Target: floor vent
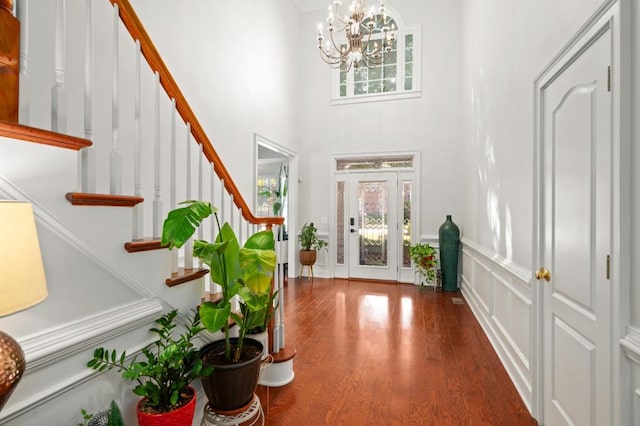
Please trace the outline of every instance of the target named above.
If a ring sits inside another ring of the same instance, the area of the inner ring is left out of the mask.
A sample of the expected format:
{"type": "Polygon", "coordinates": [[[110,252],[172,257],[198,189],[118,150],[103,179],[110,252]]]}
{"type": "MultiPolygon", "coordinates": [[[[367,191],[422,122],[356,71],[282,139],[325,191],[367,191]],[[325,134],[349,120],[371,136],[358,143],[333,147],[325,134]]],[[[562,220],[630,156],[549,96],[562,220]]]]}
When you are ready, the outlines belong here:
{"type": "Polygon", "coordinates": [[[452,297],[451,299],[453,304],[459,305],[463,305],[464,303],[463,299],[459,297],[452,297]]]}

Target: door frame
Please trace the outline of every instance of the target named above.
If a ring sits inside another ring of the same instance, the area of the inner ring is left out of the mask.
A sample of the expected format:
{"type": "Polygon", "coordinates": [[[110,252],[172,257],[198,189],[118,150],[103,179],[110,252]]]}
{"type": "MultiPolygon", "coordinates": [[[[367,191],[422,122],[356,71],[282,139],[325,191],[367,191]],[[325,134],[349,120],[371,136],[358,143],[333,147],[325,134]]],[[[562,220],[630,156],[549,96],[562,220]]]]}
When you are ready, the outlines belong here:
{"type": "Polygon", "coordinates": [[[543,111],[542,92],[588,45],[589,40],[601,32],[610,30],[612,38],[611,87],[612,116],[611,121],[612,165],[611,243],[611,330],[612,414],[612,424],[627,424],[625,417],[631,406],[627,396],[622,391],[627,375],[622,370],[620,341],[624,334],[624,328],[629,322],[629,307],[622,302],[629,299],[630,263],[630,95],[630,37],[623,38],[621,27],[629,28],[630,6],[623,0],[606,0],[535,79],[534,92],[533,210],[532,233],[533,249],[530,281],[533,289],[533,316],[531,324],[532,372],[532,416],[542,423],[544,419],[543,320],[543,286],[535,279],[535,272],[542,264],[544,257],[544,247],[540,233],[544,217],[544,194],[543,111]]]}
{"type": "MultiPolygon", "coordinates": [[[[261,146],[279,154],[287,158],[288,162],[289,173],[287,203],[287,217],[288,221],[287,226],[290,231],[297,229],[297,217],[298,209],[291,206],[297,206],[298,200],[298,180],[291,178],[299,175],[298,168],[298,157],[296,152],[277,143],[257,133],[254,133],[254,169],[252,186],[253,196],[253,205],[254,213],[257,209],[257,202],[258,198],[257,191],[257,187],[259,155],[258,153],[261,146]]],[[[289,238],[294,244],[288,244],[287,259],[290,266],[298,264],[297,253],[295,241],[295,233],[290,233],[289,238]]],[[[288,268],[288,278],[295,278],[296,267],[288,268]]]]}
{"type": "MultiPolygon", "coordinates": [[[[348,278],[349,247],[345,251],[346,263],[342,265],[337,265],[337,220],[336,213],[337,205],[336,200],[337,190],[336,186],[341,176],[347,176],[347,184],[350,171],[337,171],[337,161],[344,159],[383,158],[402,156],[413,156],[413,168],[354,170],[354,172],[360,173],[367,172],[398,171],[398,188],[404,176],[412,174],[412,202],[411,206],[412,220],[411,245],[420,242],[421,221],[420,204],[421,195],[420,191],[421,173],[421,156],[418,150],[410,151],[368,152],[346,154],[333,154],[330,163],[329,175],[331,180],[330,185],[329,240],[327,263],[329,270],[330,276],[335,277],[348,278]]],[[[398,281],[403,275],[408,276],[410,272],[412,281],[399,281],[416,283],[412,268],[403,268],[400,250],[398,255],[398,281]]],[[[399,200],[401,192],[397,193],[399,200]]],[[[401,236],[401,232],[399,232],[399,243],[401,236]]]]}

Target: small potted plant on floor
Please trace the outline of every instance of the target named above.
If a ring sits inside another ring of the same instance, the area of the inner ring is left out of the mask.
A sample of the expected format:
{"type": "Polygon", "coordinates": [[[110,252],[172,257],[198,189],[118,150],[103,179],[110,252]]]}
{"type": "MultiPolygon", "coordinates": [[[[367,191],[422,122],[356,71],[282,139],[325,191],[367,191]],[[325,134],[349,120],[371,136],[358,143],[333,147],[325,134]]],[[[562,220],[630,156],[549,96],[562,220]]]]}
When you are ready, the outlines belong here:
{"type": "Polygon", "coordinates": [[[271,284],[276,263],[274,235],[270,230],[258,232],[250,236],[241,248],[232,227],[227,222],[221,227],[215,209],[206,201],[186,201],[168,214],[163,226],[162,244],[170,248],[182,246],[193,235],[204,219],[214,215],[218,232],[215,242],[200,240],[194,242],[193,254],[211,268],[211,279],[222,288],[222,299],[217,302],[204,302],[199,309],[203,327],[212,332],[224,331],[224,339],[212,342],[201,349],[201,357],[204,365],[214,366],[214,373],[201,380],[211,408],[218,411],[230,411],[244,406],[252,401],[259,378],[262,344],[252,339],[245,338],[246,332],[261,324],[265,317],[259,313],[266,310],[272,302],[271,284]],[[231,301],[238,294],[245,306],[242,313],[232,312],[231,301]],[[230,337],[228,324],[230,319],[238,326],[240,335],[236,338],[230,337]]]}
{"type": "Polygon", "coordinates": [[[420,282],[420,286],[428,285],[430,284],[435,285],[435,269],[437,265],[437,261],[436,250],[427,243],[417,243],[419,244],[412,245],[409,250],[409,254],[413,262],[416,269],[416,273],[420,274],[421,278],[420,282]]]}
{"type": "Polygon", "coordinates": [[[200,324],[200,318],[197,312],[193,312],[185,331],[176,338],[172,337],[176,326],[175,321],[178,311],[172,310],[155,321],[157,326],[149,330],[159,338],[141,350],[145,360],[138,361],[136,356],[129,362],[124,351],[119,355],[113,350],[97,348],[87,366],[96,370],[103,371],[115,368],[122,373],[123,378],[137,383],[133,390],[136,395],[143,397],[137,405],[138,424],[143,426],[178,425],[190,426],[193,421],[196,399],[196,391],[189,385],[194,379],[212,374],[212,368],[204,365],[200,359],[199,350],[193,345],[193,339],[203,328],[200,324]]]}
{"type": "Polygon", "coordinates": [[[301,248],[299,252],[300,265],[312,267],[315,263],[317,258],[317,250],[324,248],[329,244],[318,237],[318,231],[313,222],[310,223],[305,223],[298,236],[301,248]]]}

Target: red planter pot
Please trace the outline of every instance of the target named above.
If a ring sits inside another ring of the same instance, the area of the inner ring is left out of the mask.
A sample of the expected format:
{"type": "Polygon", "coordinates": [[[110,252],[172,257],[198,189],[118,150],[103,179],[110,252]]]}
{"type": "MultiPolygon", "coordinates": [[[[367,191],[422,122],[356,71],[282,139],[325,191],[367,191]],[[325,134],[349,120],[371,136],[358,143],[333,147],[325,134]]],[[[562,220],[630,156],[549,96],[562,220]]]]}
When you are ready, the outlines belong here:
{"type": "Polygon", "coordinates": [[[137,406],[137,417],[139,426],[191,426],[193,421],[196,403],[196,391],[191,387],[189,387],[193,393],[193,397],[189,403],[175,410],[168,413],[156,414],[148,414],[140,411],[140,407],[144,400],[144,398],[140,400],[137,406]]]}

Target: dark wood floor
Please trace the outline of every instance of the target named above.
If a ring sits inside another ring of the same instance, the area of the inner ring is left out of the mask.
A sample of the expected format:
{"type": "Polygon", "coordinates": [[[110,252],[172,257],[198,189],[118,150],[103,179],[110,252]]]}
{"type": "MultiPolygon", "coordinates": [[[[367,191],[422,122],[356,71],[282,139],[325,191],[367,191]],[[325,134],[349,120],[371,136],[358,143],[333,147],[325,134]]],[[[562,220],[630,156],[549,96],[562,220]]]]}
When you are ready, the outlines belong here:
{"type": "Polygon", "coordinates": [[[313,283],[303,280],[290,280],[284,292],[287,344],[294,344],[297,350],[294,366],[296,377],[288,386],[269,389],[269,404],[260,390],[269,425],[535,425],[491,346],[467,305],[453,305],[451,298],[460,294],[423,292],[413,285],[337,280],[315,279],[313,283]]]}

